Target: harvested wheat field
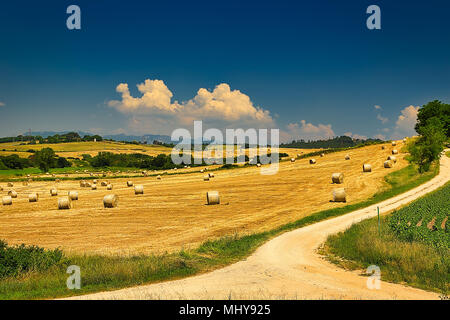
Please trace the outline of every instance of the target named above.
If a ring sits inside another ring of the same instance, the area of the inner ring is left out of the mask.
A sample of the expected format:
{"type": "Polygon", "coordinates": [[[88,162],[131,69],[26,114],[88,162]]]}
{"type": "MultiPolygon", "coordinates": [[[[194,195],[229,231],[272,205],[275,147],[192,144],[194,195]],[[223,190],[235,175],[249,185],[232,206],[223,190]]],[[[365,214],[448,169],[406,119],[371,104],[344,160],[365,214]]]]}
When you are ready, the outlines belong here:
{"type": "MultiPolygon", "coordinates": [[[[401,152],[396,163],[392,169],[383,168],[383,164],[394,148],[386,143],[383,151],[380,144],[348,151],[329,154],[319,158],[314,166],[309,164],[309,159],[282,162],[278,173],[274,175],[260,175],[260,168],[253,166],[230,170],[220,170],[208,181],[204,181],[204,173],[196,172],[188,174],[164,176],[159,181],[155,176],[132,178],[134,185],[142,185],[145,190],[144,194],[135,195],[134,187],[127,187],[127,179],[109,179],[114,186],[113,190],[108,190],[100,183],[108,178],[97,178],[97,190],[80,187],[80,181],[42,182],[32,182],[27,186],[17,183],[11,188],[0,182],[3,189],[0,193],[3,197],[12,189],[18,192],[18,198],[14,199],[12,206],[0,206],[0,238],[12,244],[33,244],[48,248],[59,247],[69,253],[124,255],[143,253],[157,253],[195,246],[207,239],[240,233],[250,233],[274,228],[324,209],[345,206],[346,203],[331,203],[333,188],[346,188],[347,204],[361,201],[386,187],[383,176],[408,165],[401,152]],[[68,210],[58,210],[58,198],[67,196],[69,191],[78,191],[78,200],[72,202],[73,208],[68,210]],[[212,190],[220,192],[220,205],[206,206],[206,192],[212,190]],[[116,208],[103,208],[103,197],[108,194],[115,194],[120,198],[116,208]],[[336,172],[344,173],[344,183],[337,185],[331,184],[331,175],[336,172]],[[30,203],[28,198],[29,194],[39,192],[39,201],[30,203]],[[372,165],[372,171],[363,173],[362,166],[365,162],[372,165]],[[58,196],[52,197],[49,190],[54,187],[58,189],[58,196]],[[350,154],[351,160],[344,160],[346,154],[350,154]]],[[[395,148],[401,151],[401,144],[395,148]]]]}

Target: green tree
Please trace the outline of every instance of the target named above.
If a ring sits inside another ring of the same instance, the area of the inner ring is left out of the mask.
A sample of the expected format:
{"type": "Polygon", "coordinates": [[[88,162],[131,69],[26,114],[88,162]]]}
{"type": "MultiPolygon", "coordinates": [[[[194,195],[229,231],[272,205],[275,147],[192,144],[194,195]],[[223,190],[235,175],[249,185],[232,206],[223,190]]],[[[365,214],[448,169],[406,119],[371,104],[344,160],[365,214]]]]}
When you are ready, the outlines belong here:
{"type": "Polygon", "coordinates": [[[438,119],[441,123],[443,127],[445,135],[450,138],[450,104],[445,104],[437,100],[433,100],[435,101],[430,102],[423,106],[419,109],[417,123],[415,129],[419,134],[423,134],[423,130],[433,118],[438,119]]]}
{"type": "Polygon", "coordinates": [[[56,156],[54,150],[50,148],[44,148],[41,150],[36,152],[34,157],[35,161],[35,162],[38,166],[43,172],[47,172],[50,168],[55,166],[56,158],[56,156]]]}
{"type": "Polygon", "coordinates": [[[432,162],[438,159],[443,149],[443,145],[446,139],[442,122],[437,117],[433,117],[428,120],[426,125],[420,127],[420,135],[418,139],[408,147],[413,162],[417,164],[419,168],[419,172],[424,172],[429,170],[432,162]]]}

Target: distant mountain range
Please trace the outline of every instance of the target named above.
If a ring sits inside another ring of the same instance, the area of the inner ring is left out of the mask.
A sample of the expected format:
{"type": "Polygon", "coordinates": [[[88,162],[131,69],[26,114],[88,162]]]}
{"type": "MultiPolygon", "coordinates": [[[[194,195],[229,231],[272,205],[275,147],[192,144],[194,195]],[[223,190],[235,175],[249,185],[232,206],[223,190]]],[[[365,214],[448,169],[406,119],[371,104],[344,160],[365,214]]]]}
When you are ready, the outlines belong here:
{"type": "MultiPolygon", "coordinates": [[[[148,134],[140,136],[135,135],[117,134],[115,135],[100,135],[105,139],[111,139],[117,141],[121,141],[132,142],[130,141],[146,142],[150,144],[155,140],[165,143],[171,143],[171,137],[164,135],[156,135],[148,134]]],[[[82,137],[86,135],[95,135],[89,132],[79,131],[63,131],[59,132],[49,131],[39,131],[37,132],[31,132],[31,136],[41,136],[44,138],[58,134],[65,134],[71,132],[76,132],[82,137]]],[[[29,135],[29,132],[22,134],[25,135],[29,135]]]]}

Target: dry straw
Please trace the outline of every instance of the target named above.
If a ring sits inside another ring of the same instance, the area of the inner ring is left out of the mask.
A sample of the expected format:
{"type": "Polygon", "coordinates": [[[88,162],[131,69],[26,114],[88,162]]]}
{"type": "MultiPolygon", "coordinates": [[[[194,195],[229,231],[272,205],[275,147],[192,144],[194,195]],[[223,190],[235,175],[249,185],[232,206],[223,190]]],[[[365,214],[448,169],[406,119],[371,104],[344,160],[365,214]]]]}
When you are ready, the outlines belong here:
{"type": "Polygon", "coordinates": [[[82,180],[81,182],[80,180],[80,187],[83,187],[81,188],[86,187],[86,181],[82,180]]]}
{"type": "Polygon", "coordinates": [[[56,188],[52,188],[51,190],[50,188],[50,195],[53,196],[57,196],[58,194],[58,192],[56,188]]]}
{"type": "Polygon", "coordinates": [[[68,197],[63,197],[58,199],[58,209],[60,210],[64,210],[71,209],[72,207],[72,200],[68,197]]]}
{"type": "Polygon", "coordinates": [[[291,158],[291,162],[295,162],[295,158],[291,158]]]}
{"type": "Polygon", "coordinates": [[[384,167],[387,168],[392,168],[393,166],[393,164],[391,160],[388,160],[384,162],[384,167]]]}
{"type": "Polygon", "coordinates": [[[161,180],[162,179],[160,175],[159,174],[156,178],[158,179],[156,180],[161,180]]]}
{"type": "Polygon", "coordinates": [[[4,196],[2,199],[2,204],[5,205],[12,205],[12,197],[10,196],[4,196]]]}
{"type": "Polygon", "coordinates": [[[135,195],[144,194],[144,186],[142,185],[137,185],[134,187],[135,195]]]}
{"type": "Polygon", "coordinates": [[[29,202],[38,202],[39,195],[37,194],[39,193],[31,193],[33,194],[29,194],[28,199],[29,197],[29,202]]]}
{"type": "Polygon", "coordinates": [[[112,190],[113,189],[113,185],[112,184],[108,184],[107,186],[107,190],[112,190]]]}
{"type": "Polygon", "coordinates": [[[97,190],[97,186],[98,185],[94,184],[91,186],[91,190],[97,190]]]}
{"type": "Polygon", "coordinates": [[[311,164],[316,164],[316,160],[314,159],[310,159],[309,162],[311,164]]]}
{"type": "Polygon", "coordinates": [[[333,202],[346,202],[346,193],[344,188],[338,188],[333,190],[333,202]]]}
{"type": "Polygon", "coordinates": [[[208,174],[210,178],[214,178],[214,176],[215,178],[214,173],[210,173],[208,174]]]}
{"type": "Polygon", "coordinates": [[[369,164],[363,164],[363,172],[371,172],[372,170],[372,166],[369,164]]]}
{"type": "Polygon", "coordinates": [[[386,159],[389,160],[390,160],[394,162],[395,164],[397,162],[397,158],[396,157],[392,155],[393,156],[390,156],[386,159]]]}
{"type": "Polygon", "coordinates": [[[350,155],[347,154],[345,157],[345,160],[350,160],[350,155]]]}
{"type": "Polygon", "coordinates": [[[218,191],[208,191],[206,197],[207,195],[207,201],[208,205],[213,205],[220,204],[220,200],[219,193],[218,191]]]}
{"type": "Polygon", "coordinates": [[[78,200],[78,192],[76,191],[69,191],[68,193],[68,197],[73,201],[78,200]]]}
{"type": "Polygon", "coordinates": [[[105,181],[102,181],[101,184],[101,186],[106,186],[109,184],[105,181]]]}
{"type": "Polygon", "coordinates": [[[7,183],[7,187],[13,187],[13,183],[9,182],[7,183]]]}
{"type": "Polygon", "coordinates": [[[205,175],[203,178],[204,181],[209,181],[210,179],[209,175],[205,175]]]}
{"type": "Polygon", "coordinates": [[[103,203],[105,208],[115,208],[118,204],[118,196],[114,194],[108,194],[110,195],[106,195],[103,199],[103,203]]]}
{"type": "Polygon", "coordinates": [[[128,187],[132,187],[133,186],[133,182],[131,181],[127,181],[127,185],[128,187]]]}
{"type": "Polygon", "coordinates": [[[394,141],[392,141],[392,146],[396,146],[396,142],[394,141]]]}
{"type": "Polygon", "coordinates": [[[12,190],[11,189],[8,193],[8,197],[9,196],[12,198],[17,198],[18,195],[16,191],[12,190]]]}
{"type": "Polygon", "coordinates": [[[343,183],[344,179],[344,177],[343,173],[333,173],[332,176],[332,183],[339,184],[343,183]]]}
{"type": "Polygon", "coordinates": [[[398,150],[394,149],[392,150],[392,154],[398,154],[398,150]]]}

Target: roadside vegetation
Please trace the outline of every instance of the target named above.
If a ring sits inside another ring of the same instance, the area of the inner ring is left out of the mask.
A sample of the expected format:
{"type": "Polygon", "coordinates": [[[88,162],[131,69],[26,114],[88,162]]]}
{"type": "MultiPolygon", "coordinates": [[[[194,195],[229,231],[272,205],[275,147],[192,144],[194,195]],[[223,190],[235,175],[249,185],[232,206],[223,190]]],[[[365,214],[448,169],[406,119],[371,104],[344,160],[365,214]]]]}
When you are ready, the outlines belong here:
{"type": "Polygon", "coordinates": [[[429,180],[438,173],[438,166],[433,165],[431,171],[419,175],[413,166],[405,167],[386,176],[386,181],[390,188],[375,195],[366,201],[346,206],[319,212],[269,231],[247,235],[240,234],[206,242],[196,249],[182,250],[176,253],[169,253],[158,255],[143,255],[127,257],[87,256],[65,256],[45,270],[31,268],[0,279],[0,299],[29,299],[61,297],[116,289],[168,280],[172,280],[210,271],[241,260],[255,251],[257,247],[272,238],[282,233],[362,208],[384,200],[417,186],[429,180]],[[66,269],[68,265],[78,265],[81,269],[81,290],[67,290],[66,285],[66,269]]]}
{"type": "Polygon", "coordinates": [[[448,219],[450,203],[450,183],[445,187],[414,202],[410,205],[381,218],[381,229],[378,229],[378,222],[376,218],[364,221],[353,226],[345,232],[331,236],[326,243],[323,250],[331,261],[345,268],[353,270],[361,270],[366,268],[370,265],[376,265],[380,267],[382,280],[398,283],[405,283],[409,285],[442,293],[445,297],[450,291],[450,251],[449,224],[448,219]]]}
{"type": "MultiPolygon", "coordinates": [[[[330,237],[326,243],[323,251],[330,260],[346,268],[353,269],[363,269],[371,265],[378,265],[381,269],[381,278],[387,281],[403,283],[421,288],[440,292],[446,297],[450,290],[450,238],[449,233],[450,183],[446,186],[381,219],[381,229],[378,229],[378,219],[372,219],[356,224],[344,232],[330,237]]],[[[417,124],[415,128],[420,136],[408,144],[410,155],[409,159],[413,165],[407,168],[416,168],[422,175],[435,170],[435,164],[441,155],[446,141],[450,138],[450,105],[441,102],[436,100],[425,105],[419,110],[417,124]]],[[[402,180],[394,176],[398,173],[394,173],[389,177],[394,180],[389,182],[395,187],[395,183],[402,184],[402,180]]],[[[413,179],[414,175],[412,171],[404,178],[413,179]]]]}

